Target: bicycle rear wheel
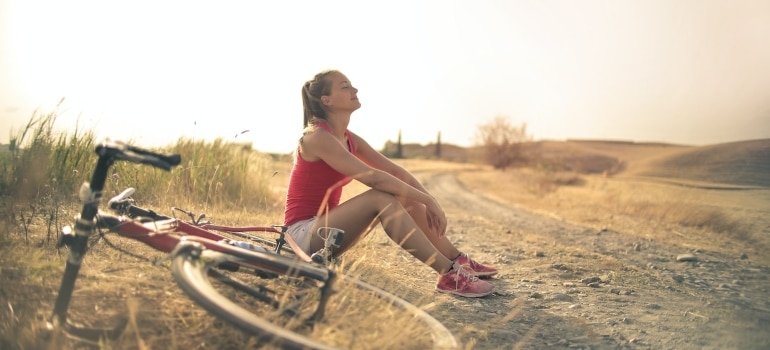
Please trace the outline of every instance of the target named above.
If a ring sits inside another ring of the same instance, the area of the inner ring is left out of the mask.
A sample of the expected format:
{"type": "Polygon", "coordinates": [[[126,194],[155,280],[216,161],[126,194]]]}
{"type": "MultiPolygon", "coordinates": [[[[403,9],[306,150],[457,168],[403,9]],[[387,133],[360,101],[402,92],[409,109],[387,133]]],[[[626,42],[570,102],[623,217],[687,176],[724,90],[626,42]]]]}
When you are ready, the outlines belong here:
{"type": "Polygon", "coordinates": [[[191,246],[178,250],[172,261],[172,274],[183,291],[206,310],[223,320],[258,338],[262,345],[273,345],[280,348],[305,348],[320,349],[343,348],[457,348],[457,344],[452,334],[439,322],[423,310],[392,294],[355,278],[338,274],[325,267],[274,254],[243,251],[236,254],[227,254],[191,246]],[[274,274],[265,276],[264,270],[268,270],[274,274]],[[224,264],[228,270],[216,268],[224,264]]]}

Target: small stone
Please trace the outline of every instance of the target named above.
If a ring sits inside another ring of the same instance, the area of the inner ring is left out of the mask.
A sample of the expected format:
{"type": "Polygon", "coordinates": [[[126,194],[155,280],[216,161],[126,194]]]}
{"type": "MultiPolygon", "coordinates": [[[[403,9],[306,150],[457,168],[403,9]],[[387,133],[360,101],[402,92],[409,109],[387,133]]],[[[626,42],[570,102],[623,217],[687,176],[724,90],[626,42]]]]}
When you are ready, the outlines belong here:
{"type": "Polygon", "coordinates": [[[562,264],[554,264],[553,263],[552,268],[559,270],[563,270],[565,271],[570,269],[566,266],[562,264]]]}
{"type": "Polygon", "coordinates": [[[563,285],[564,287],[569,288],[573,288],[577,285],[575,283],[569,282],[564,282],[563,285]]]}
{"type": "Polygon", "coordinates": [[[545,255],[546,254],[542,251],[536,251],[535,253],[535,257],[544,257],[545,255]]]}
{"type": "Polygon", "coordinates": [[[555,294],[548,298],[548,300],[553,301],[562,301],[567,302],[572,301],[575,299],[571,296],[566,294],[555,294]]]}
{"type": "Polygon", "coordinates": [[[595,277],[590,277],[582,279],[581,282],[584,284],[589,284],[594,283],[601,282],[601,279],[598,277],[593,276],[595,277]]]}
{"type": "Polygon", "coordinates": [[[747,259],[748,259],[748,255],[746,253],[742,253],[744,254],[741,254],[740,259],[744,260],[747,259]]]}
{"type": "Polygon", "coordinates": [[[593,283],[589,283],[588,286],[592,288],[599,288],[600,286],[601,285],[597,282],[591,282],[593,283]]]}
{"type": "Polygon", "coordinates": [[[683,254],[679,254],[676,258],[676,261],[681,262],[693,262],[698,261],[698,259],[695,255],[687,253],[683,254]]]}
{"type": "Polygon", "coordinates": [[[682,283],[684,281],[684,277],[681,275],[676,274],[678,275],[673,275],[672,278],[677,282],[682,283]]]}
{"type": "Polygon", "coordinates": [[[620,295],[620,289],[615,288],[611,288],[613,289],[610,289],[610,293],[611,293],[615,294],[620,295]]]}

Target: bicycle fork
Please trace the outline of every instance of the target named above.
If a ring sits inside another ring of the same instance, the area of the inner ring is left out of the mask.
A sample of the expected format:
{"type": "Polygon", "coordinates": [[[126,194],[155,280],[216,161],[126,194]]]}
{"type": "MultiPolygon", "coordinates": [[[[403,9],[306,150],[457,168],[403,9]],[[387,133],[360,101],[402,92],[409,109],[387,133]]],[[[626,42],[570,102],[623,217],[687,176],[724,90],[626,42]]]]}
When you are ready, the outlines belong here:
{"type": "Polygon", "coordinates": [[[76,223],[74,236],[68,225],[62,229],[62,236],[57,247],[68,246],[70,250],[66,264],[64,273],[56,300],[54,306],[51,322],[53,327],[55,327],[66,324],[67,313],[72,294],[82,261],[87,249],[87,242],[90,234],[83,235],[79,232],[92,232],[94,225],[79,218],[76,223]]]}
{"type": "Polygon", "coordinates": [[[70,250],[50,321],[46,325],[49,330],[62,329],[72,336],[91,341],[96,341],[106,336],[112,340],[121,334],[128,320],[123,320],[119,325],[111,329],[81,328],[70,324],[67,319],[67,315],[75,284],[87,247],[89,237],[94,234],[96,226],[95,220],[105,181],[107,170],[114,160],[110,157],[99,157],[91,182],[84,182],[81,187],[79,196],[83,204],[80,216],[76,219],[74,232],[66,225],[62,230],[62,235],[57,247],[67,245],[70,250]]]}
{"type": "Polygon", "coordinates": [[[127,323],[127,319],[123,319],[120,323],[113,328],[87,328],[75,326],[68,322],[67,315],[69,306],[74,288],[84,256],[87,250],[88,237],[91,235],[79,235],[77,230],[92,230],[87,232],[93,232],[94,224],[78,218],[76,225],[75,233],[74,235],[67,225],[62,231],[62,238],[59,244],[59,247],[66,245],[71,249],[67,260],[59,291],[54,306],[51,318],[47,325],[48,330],[62,329],[70,335],[83,340],[95,342],[102,338],[115,339],[122,333],[127,323]]]}

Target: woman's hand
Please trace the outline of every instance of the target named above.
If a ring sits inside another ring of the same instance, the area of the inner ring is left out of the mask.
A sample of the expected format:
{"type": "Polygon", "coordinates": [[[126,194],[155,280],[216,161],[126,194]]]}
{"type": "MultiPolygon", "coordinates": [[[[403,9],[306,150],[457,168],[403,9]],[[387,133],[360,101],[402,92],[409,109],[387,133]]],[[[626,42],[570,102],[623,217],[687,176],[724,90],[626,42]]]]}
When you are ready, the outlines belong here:
{"type": "Polygon", "coordinates": [[[426,206],[426,217],[429,226],[434,232],[438,237],[443,237],[445,233],[447,224],[445,213],[436,200],[431,197],[431,201],[426,206]]]}

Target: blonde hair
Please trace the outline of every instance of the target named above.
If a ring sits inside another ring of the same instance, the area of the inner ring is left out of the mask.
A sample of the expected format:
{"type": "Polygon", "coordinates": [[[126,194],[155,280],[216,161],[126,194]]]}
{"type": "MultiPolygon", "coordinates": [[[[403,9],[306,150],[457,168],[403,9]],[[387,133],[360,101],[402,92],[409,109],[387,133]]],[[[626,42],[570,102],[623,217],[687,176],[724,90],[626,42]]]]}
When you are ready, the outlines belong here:
{"type": "Polygon", "coordinates": [[[304,115],[303,124],[303,128],[306,128],[316,123],[318,119],[326,120],[327,117],[326,110],[321,102],[321,96],[328,96],[331,92],[331,82],[327,77],[332,73],[338,73],[338,70],[325,70],[315,75],[313,79],[308,81],[303,85],[302,90],[303,111],[304,115]]]}

